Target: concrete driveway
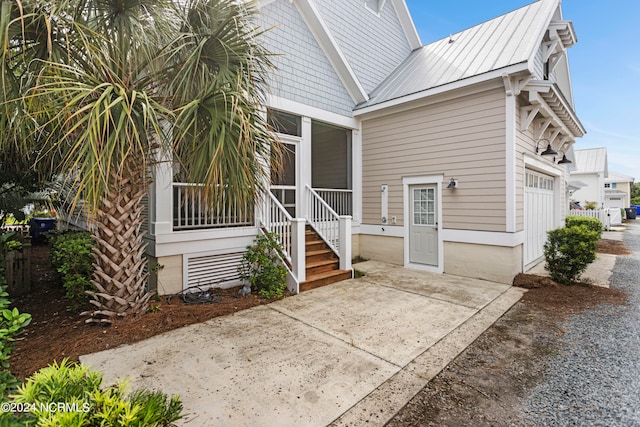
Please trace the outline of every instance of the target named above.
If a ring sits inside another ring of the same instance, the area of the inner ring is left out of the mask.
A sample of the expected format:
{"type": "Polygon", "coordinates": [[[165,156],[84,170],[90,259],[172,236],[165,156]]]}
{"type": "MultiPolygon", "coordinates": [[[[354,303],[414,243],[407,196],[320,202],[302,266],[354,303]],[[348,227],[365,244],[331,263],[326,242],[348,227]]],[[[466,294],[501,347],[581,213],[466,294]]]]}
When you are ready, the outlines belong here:
{"type": "Polygon", "coordinates": [[[384,424],[431,379],[517,301],[524,291],[507,285],[447,275],[440,275],[410,270],[377,262],[369,261],[355,266],[367,276],[323,287],[270,304],[169,332],[135,344],[80,357],[81,362],[103,372],[107,384],[128,377],[132,388],[146,387],[180,395],[184,408],[183,426],[306,426],[384,424]]]}

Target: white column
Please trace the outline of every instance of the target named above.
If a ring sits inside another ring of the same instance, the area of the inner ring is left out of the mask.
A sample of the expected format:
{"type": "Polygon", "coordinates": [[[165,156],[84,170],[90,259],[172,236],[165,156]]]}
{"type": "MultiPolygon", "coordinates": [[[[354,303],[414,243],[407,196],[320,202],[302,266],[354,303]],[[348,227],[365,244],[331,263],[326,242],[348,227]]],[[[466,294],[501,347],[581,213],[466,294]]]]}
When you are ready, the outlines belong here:
{"type": "Polygon", "coordinates": [[[312,150],[311,146],[312,134],[312,126],[310,117],[302,117],[301,124],[301,132],[302,138],[298,148],[299,152],[298,161],[298,170],[296,198],[296,216],[302,218],[307,218],[307,197],[306,186],[312,187],[312,150]]]}
{"type": "Polygon", "coordinates": [[[305,237],[305,232],[306,220],[303,218],[296,218],[292,220],[292,245],[291,250],[292,266],[292,271],[299,284],[300,283],[306,280],[305,237]]]}
{"type": "Polygon", "coordinates": [[[173,227],[173,190],[172,186],[173,180],[173,162],[170,154],[158,150],[155,154],[157,162],[154,168],[154,183],[153,187],[155,191],[150,196],[150,201],[154,213],[150,231],[152,235],[171,234],[173,227]]]}
{"type": "Polygon", "coordinates": [[[352,216],[339,216],[339,248],[340,260],[339,265],[341,270],[351,270],[352,244],[352,237],[351,226],[352,216]]]}
{"type": "Polygon", "coordinates": [[[352,130],[352,156],[353,160],[352,169],[353,176],[352,187],[353,220],[358,224],[362,223],[362,136],[360,130],[352,130]]]}

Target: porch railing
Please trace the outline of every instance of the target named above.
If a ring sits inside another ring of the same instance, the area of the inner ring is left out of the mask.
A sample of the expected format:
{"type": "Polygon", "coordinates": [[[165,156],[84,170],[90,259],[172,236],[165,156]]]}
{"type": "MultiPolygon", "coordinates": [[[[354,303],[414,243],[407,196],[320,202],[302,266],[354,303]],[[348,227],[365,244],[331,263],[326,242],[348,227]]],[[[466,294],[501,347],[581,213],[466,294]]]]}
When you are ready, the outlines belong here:
{"type": "Polygon", "coordinates": [[[255,225],[254,216],[254,203],[246,204],[242,203],[230,192],[225,190],[222,202],[213,201],[206,197],[204,184],[184,183],[173,183],[173,230],[183,230],[221,228],[251,226],[255,225]]]}
{"type": "Polygon", "coordinates": [[[310,224],[327,243],[340,259],[340,269],[346,270],[351,268],[351,216],[347,215],[339,215],[315,190],[306,185],[308,207],[307,208],[307,219],[310,224]]]}
{"type": "Polygon", "coordinates": [[[339,215],[353,215],[353,201],[352,190],[332,189],[315,188],[313,189],[321,199],[322,198],[331,208],[334,211],[339,215]]]}

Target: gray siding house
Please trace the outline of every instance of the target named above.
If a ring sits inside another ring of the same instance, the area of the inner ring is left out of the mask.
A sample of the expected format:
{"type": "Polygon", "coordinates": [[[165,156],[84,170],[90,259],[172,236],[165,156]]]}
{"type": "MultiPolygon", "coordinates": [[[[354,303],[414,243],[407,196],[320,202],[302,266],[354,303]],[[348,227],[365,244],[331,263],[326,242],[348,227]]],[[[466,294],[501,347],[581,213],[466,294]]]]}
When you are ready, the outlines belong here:
{"type": "Polygon", "coordinates": [[[574,140],[586,133],[575,114],[566,52],[576,41],[572,23],[563,18],[559,0],[542,0],[423,47],[404,0],[261,0],[256,24],[267,29],[262,38],[267,48],[278,55],[265,112],[286,149],[285,174],[272,178],[271,192],[258,201],[251,215],[239,217],[230,206],[226,215],[210,218],[197,202],[197,184],[174,182],[170,162],[160,164],[148,203],[148,253],[152,261],[164,267],[154,271],[154,284],[160,293],[173,293],[192,286],[231,286],[238,283],[236,266],[245,248],[262,229],[279,233],[289,271],[289,289],[296,293],[308,286],[351,277],[351,258],[356,255],[409,267],[510,283],[515,275],[540,261],[546,231],[562,224],[567,202],[567,161],[572,161],[574,140]]]}

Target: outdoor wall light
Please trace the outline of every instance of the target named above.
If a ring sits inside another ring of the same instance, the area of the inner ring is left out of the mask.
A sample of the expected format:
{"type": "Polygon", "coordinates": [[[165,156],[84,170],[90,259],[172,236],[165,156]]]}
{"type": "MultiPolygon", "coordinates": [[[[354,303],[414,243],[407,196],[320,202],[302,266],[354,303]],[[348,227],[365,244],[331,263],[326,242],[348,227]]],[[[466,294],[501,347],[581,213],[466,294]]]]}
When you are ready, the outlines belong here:
{"type": "Polygon", "coordinates": [[[558,151],[557,153],[553,148],[552,149],[551,142],[546,139],[541,139],[537,141],[536,146],[536,153],[541,155],[544,156],[554,156],[558,155],[558,151]],[[540,154],[540,143],[543,141],[547,142],[547,148],[543,151],[540,154]]]}
{"type": "Polygon", "coordinates": [[[572,161],[566,158],[566,154],[564,152],[562,158],[556,163],[559,164],[569,164],[573,163],[572,161]]]}
{"type": "Polygon", "coordinates": [[[454,189],[458,188],[458,180],[454,178],[451,178],[446,188],[449,189],[454,189]]]}

